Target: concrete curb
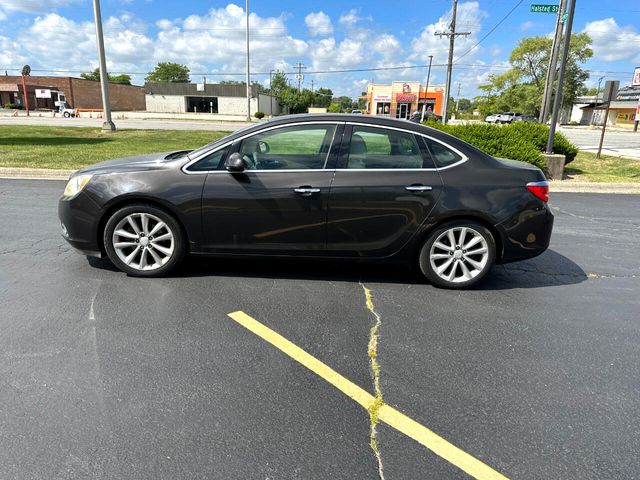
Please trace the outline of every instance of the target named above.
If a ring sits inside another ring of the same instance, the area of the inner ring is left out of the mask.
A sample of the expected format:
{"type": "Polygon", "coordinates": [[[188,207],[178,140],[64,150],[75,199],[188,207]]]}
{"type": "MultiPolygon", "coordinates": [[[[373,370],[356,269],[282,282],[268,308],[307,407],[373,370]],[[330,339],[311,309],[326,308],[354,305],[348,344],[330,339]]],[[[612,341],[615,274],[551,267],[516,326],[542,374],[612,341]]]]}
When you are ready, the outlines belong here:
{"type": "Polygon", "coordinates": [[[65,170],[45,169],[0,167],[0,178],[7,179],[19,179],[42,180],[67,180],[75,170],[65,170]]]}
{"type": "MultiPolygon", "coordinates": [[[[597,193],[620,194],[640,194],[640,183],[606,183],[563,181],[550,181],[550,193],[597,193]]],[[[67,180],[76,170],[34,169],[36,168],[14,168],[0,167],[0,178],[5,179],[53,180],[67,180]]]]}
{"type": "Polygon", "coordinates": [[[550,181],[550,193],[592,193],[615,194],[640,194],[640,183],[608,183],[561,181],[550,181]]]}

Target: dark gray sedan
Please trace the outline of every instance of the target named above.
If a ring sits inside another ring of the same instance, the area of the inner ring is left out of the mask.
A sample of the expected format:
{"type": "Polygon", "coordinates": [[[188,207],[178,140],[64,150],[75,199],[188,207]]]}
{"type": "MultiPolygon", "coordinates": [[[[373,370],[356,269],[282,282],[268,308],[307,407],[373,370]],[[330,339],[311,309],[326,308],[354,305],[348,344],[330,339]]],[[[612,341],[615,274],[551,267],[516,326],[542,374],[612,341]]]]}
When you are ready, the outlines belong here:
{"type": "Polygon", "coordinates": [[[458,139],[431,128],[407,121],[359,115],[299,115],[278,118],[243,129],[197,150],[134,157],[100,163],[78,171],[71,177],[58,204],[64,238],[84,255],[107,256],[121,271],[138,276],[162,276],[177,266],[185,255],[313,257],[359,260],[400,261],[414,265],[434,285],[452,288],[468,287],[483,278],[494,264],[531,258],[543,252],[549,243],[554,218],[547,206],[548,184],[542,170],[529,164],[495,158],[458,139]]]}

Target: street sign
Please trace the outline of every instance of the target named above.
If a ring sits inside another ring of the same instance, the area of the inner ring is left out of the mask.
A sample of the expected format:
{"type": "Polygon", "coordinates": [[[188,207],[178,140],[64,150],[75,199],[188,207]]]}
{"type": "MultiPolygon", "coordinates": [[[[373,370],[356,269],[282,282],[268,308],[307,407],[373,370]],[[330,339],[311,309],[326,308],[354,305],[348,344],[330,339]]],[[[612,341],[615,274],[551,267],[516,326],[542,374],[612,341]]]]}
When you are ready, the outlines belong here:
{"type": "Polygon", "coordinates": [[[537,13],[542,13],[557,14],[559,10],[559,6],[557,5],[545,4],[532,4],[530,8],[530,12],[537,13]]]}
{"type": "Polygon", "coordinates": [[[48,99],[52,98],[50,89],[36,89],[35,92],[35,97],[37,98],[41,98],[48,99]]]}
{"type": "Polygon", "coordinates": [[[615,99],[617,95],[619,87],[620,82],[616,80],[617,81],[606,81],[605,84],[603,94],[603,99],[606,101],[610,101],[615,99]]]}

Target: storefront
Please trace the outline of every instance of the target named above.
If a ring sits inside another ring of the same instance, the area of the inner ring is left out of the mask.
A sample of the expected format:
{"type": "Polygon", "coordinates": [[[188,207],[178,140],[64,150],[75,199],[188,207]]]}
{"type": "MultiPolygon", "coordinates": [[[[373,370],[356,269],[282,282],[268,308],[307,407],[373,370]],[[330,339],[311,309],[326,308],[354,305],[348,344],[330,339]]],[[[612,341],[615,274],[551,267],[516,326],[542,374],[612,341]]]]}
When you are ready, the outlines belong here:
{"type": "Polygon", "coordinates": [[[444,85],[429,85],[428,91],[418,82],[409,82],[397,81],[390,84],[368,84],[366,98],[367,106],[366,113],[372,115],[406,119],[410,117],[412,113],[425,107],[427,112],[441,115],[444,95],[444,85]]]}

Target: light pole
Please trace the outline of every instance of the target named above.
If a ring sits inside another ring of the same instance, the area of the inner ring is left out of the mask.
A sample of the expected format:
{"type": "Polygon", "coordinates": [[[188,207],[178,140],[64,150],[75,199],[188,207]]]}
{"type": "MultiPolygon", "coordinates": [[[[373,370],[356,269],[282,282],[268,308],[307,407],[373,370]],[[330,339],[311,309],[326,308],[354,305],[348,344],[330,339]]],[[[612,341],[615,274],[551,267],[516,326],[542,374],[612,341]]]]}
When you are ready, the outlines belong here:
{"type": "Polygon", "coordinates": [[[270,76],[270,114],[272,118],[273,116],[273,92],[272,79],[272,75],[275,70],[270,70],[269,74],[270,76]]]}
{"type": "Polygon", "coordinates": [[[106,65],[102,24],[100,5],[99,0],[93,0],[95,22],[96,26],[96,36],[99,64],[101,88],[103,106],[104,118],[102,129],[105,132],[116,130],[115,124],[112,122],[109,96],[108,75],[106,65]]]}
{"type": "Polygon", "coordinates": [[[426,106],[428,99],[428,91],[430,80],[430,76],[433,57],[433,55],[429,55],[429,64],[427,78],[425,90],[425,102],[422,109],[421,116],[421,122],[425,120],[424,119],[426,111],[426,106]]]}
{"type": "Polygon", "coordinates": [[[245,9],[246,15],[246,77],[247,99],[247,121],[251,121],[250,110],[251,96],[250,73],[250,65],[249,32],[249,0],[246,0],[246,5],[245,9]]]}

